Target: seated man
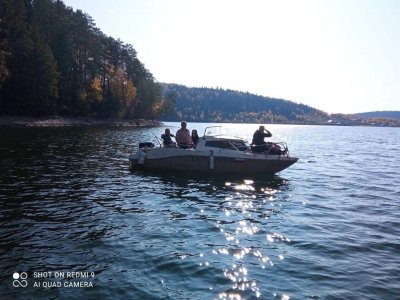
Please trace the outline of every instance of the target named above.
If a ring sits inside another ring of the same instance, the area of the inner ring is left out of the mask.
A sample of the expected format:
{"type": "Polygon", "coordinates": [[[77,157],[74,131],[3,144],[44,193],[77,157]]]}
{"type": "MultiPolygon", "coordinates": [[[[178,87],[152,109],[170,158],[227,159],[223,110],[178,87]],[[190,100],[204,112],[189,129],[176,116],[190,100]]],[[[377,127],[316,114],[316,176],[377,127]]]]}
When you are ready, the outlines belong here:
{"type": "Polygon", "coordinates": [[[251,150],[255,152],[266,152],[267,154],[274,155],[280,155],[284,154],[284,150],[283,152],[278,144],[270,142],[265,142],[264,139],[266,137],[270,137],[273,135],[267,130],[266,130],[264,126],[260,126],[258,130],[256,130],[253,136],[252,144],[251,146],[251,150]]]}
{"type": "Polygon", "coordinates": [[[163,139],[163,145],[166,147],[175,147],[176,145],[176,143],[172,141],[171,137],[173,137],[175,136],[170,133],[170,129],[166,128],[165,131],[165,133],[161,135],[162,141],[163,139]]]}
{"type": "Polygon", "coordinates": [[[182,121],[181,124],[181,128],[176,132],[176,136],[175,138],[176,142],[180,148],[191,148],[194,146],[191,137],[189,130],[185,127],[187,127],[187,123],[184,121],[182,121]]]}
{"type": "Polygon", "coordinates": [[[265,129],[265,127],[261,125],[258,130],[255,131],[253,135],[252,144],[252,150],[255,152],[264,152],[268,150],[266,149],[269,149],[268,145],[264,140],[265,137],[270,137],[273,135],[269,131],[265,129]]]}

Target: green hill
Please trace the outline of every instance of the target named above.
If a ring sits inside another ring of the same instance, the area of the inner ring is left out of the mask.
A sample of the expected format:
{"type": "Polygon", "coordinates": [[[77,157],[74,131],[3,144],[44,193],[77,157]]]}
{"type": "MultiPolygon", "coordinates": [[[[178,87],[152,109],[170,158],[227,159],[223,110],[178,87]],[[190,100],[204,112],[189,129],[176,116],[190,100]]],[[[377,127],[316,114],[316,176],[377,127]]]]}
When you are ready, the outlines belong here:
{"type": "Polygon", "coordinates": [[[167,121],[178,121],[183,119],[188,121],[207,122],[238,122],[261,123],[285,123],[308,124],[321,124],[325,122],[329,119],[329,115],[324,112],[303,104],[299,104],[292,101],[261,96],[253,94],[231,90],[206,88],[191,88],[181,85],[162,83],[164,97],[168,100],[173,110],[163,118],[167,121]]]}

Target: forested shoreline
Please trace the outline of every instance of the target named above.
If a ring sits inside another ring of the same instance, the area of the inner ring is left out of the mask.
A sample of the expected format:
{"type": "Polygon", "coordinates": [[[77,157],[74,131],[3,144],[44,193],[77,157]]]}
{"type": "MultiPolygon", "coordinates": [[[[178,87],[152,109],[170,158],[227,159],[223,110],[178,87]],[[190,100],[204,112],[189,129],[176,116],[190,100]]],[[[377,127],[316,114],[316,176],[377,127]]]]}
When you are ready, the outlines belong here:
{"type": "Polygon", "coordinates": [[[174,104],[174,109],[170,111],[164,118],[165,120],[176,121],[183,119],[190,121],[209,122],[234,122],[257,123],[285,123],[308,124],[321,124],[330,118],[327,113],[303,104],[299,104],[292,101],[267,97],[239,91],[216,88],[196,87],[188,87],[176,84],[170,84],[162,83],[163,89],[164,97],[174,104]]]}
{"type": "Polygon", "coordinates": [[[314,108],[307,105],[283,99],[278,99],[234,90],[217,88],[197,87],[188,87],[183,85],[162,83],[164,97],[167,103],[173,103],[173,109],[167,110],[167,114],[162,118],[167,121],[178,121],[183,119],[188,121],[201,122],[222,122],[245,123],[259,123],[324,125],[367,126],[385,126],[400,127],[400,120],[392,117],[398,116],[400,112],[376,112],[366,113],[367,117],[362,114],[330,114],[314,108]]]}
{"type": "Polygon", "coordinates": [[[162,114],[165,107],[160,84],[156,82],[153,76],[139,60],[133,46],[105,35],[95,24],[91,17],[80,10],[75,11],[58,0],[1,0],[0,8],[0,114],[7,115],[42,116],[53,115],[125,118],[154,118],[162,114]]]}

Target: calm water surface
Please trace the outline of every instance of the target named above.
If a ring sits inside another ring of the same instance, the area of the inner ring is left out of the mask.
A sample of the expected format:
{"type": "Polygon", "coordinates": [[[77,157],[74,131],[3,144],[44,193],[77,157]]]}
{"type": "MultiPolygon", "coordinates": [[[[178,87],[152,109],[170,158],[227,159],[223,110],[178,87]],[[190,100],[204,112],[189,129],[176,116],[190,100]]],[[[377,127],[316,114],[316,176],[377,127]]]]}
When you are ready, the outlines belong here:
{"type": "MultiPolygon", "coordinates": [[[[300,158],[295,165],[273,177],[244,177],[202,176],[194,174],[132,173],[128,170],[128,154],[136,149],[139,141],[155,141],[166,128],[86,127],[60,128],[0,128],[0,299],[7,299],[244,299],[395,299],[400,297],[400,128],[337,127],[270,125],[274,141],[287,141],[291,154],[300,158]],[[39,278],[36,272],[53,272],[46,278],[39,278]],[[78,272],[84,278],[72,278],[71,272],[78,272]],[[72,284],[86,284],[90,287],[79,287],[72,284]],[[21,275],[18,279],[12,278],[15,272],[21,275]]],[[[257,124],[225,124],[230,132],[250,139],[257,124]]],[[[188,126],[203,132],[205,124],[192,124],[188,126]]],[[[178,123],[166,123],[173,133],[178,123]]]]}

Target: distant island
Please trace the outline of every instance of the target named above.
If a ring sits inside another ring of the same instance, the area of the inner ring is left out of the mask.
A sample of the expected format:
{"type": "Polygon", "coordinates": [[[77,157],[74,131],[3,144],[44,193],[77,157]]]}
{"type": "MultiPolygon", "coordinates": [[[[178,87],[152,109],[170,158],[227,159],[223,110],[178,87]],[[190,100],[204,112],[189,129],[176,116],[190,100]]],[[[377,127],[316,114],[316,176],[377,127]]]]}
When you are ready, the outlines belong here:
{"type": "Polygon", "coordinates": [[[332,115],[312,107],[291,101],[263,96],[232,90],[188,87],[177,84],[159,83],[139,59],[133,46],[105,35],[95,24],[94,20],[87,14],[79,10],[75,11],[61,1],[49,0],[13,0],[0,3],[0,125],[13,124],[29,124],[47,126],[90,124],[145,124],[138,119],[154,119],[172,121],[229,122],[296,124],[351,125],[376,126],[400,126],[399,112],[385,112],[363,113],[353,115],[337,114],[332,115]],[[120,119],[129,121],[120,123],[120,119]]]}

